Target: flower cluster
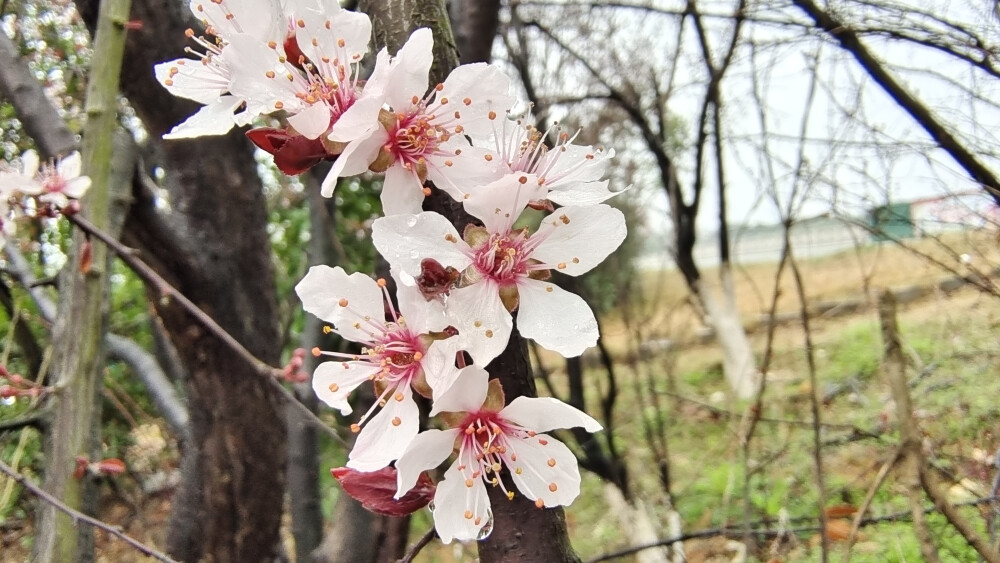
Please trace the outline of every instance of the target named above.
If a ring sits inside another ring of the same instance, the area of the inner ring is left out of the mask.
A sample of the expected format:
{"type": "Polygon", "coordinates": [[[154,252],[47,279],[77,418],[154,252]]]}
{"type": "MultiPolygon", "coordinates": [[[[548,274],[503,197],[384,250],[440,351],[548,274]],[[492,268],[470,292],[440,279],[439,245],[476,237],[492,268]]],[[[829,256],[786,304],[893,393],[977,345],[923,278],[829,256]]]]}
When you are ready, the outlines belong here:
{"type": "Polygon", "coordinates": [[[155,67],[160,81],[174,93],[205,104],[200,111],[165,136],[176,138],[222,133],[264,115],[281,119],[282,128],[257,128],[247,133],[287,173],[299,173],[326,159],[334,163],[320,190],[330,197],[339,178],[372,172],[385,175],[381,194],[385,216],[374,221],[372,241],[391,266],[392,280],[375,279],[337,267],[313,266],[295,289],[306,311],[329,323],[326,330],[361,345],[358,353],[312,351],[330,358],[315,370],[312,386],[321,400],[346,415],[353,411],[348,396],[367,381],[374,386],[376,401],[351,428],[358,433],[347,467],[375,475],[396,464],[396,499],[405,496],[427,470],[437,467],[454,452],[457,457],[434,492],[434,520],[444,542],[480,538],[491,520],[486,485],[501,487],[510,499],[516,494],[500,477],[505,467],[515,488],[541,508],[570,504],[579,493],[580,475],[570,449],[543,432],[577,425],[594,432],[602,428],[593,418],[554,399],[518,397],[507,403],[501,386],[484,368],[506,348],[516,320],[519,333],[568,358],[595,344],[599,335],[594,314],[584,300],[553,283],[552,272],[578,276],[594,268],[621,244],[627,234],[623,213],[602,202],[614,195],[603,176],[613,152],[575,144],[575,138],[557,128],[539,131],[527,115],[511,116],[510,80],[496,67],[482,63],[459,66],[440,84],[429,84],[433,39],[429,29],[417,29],[394,56],[379,51],[369,76],[360,75],[372,28],[368,17],[320,0],[274,0],[255,3],[252,10],[230,0],[195,0],[189,5],[214,39],[194,38],[198,59],[177,59],[155,67]],[[443,215],[420,210],[431,189],[439,189],[460,203],[475,221],[459,230],[443,215]],[[431,416],[445,428],[421,431],[417,394],[432,401],[431,416]],[[528,207],[548,212],[535,229],[522,224],[528,207]]]}
{"type": "Polygon", "coordinates": [[[90,178],[81,174],[81,155],[75,152],[55,163],[42,164],[36,151],[28,150],[22,154],[19,166],[10,166],[0,162],[0,249],[5,243],[6,238],[14,234],[16,218],[26,210],[33,209],[38,216],[52,215],[64,209],[71,201],[82,197],[91,184],[90,178]]]}

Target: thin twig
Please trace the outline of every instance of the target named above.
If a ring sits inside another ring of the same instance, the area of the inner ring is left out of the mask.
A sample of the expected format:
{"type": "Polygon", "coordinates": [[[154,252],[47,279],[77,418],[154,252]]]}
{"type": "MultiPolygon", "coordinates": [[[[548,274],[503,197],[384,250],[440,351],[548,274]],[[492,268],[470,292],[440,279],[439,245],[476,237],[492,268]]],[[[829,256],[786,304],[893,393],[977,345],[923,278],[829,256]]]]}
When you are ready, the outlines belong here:
{"type": "Polygon", "coordinates": [[[865,514],[873,501],[876,494],[900,456],[900,448],[898,447],[893,450],[891,455],[881,467],[854,517],[849,535],[846,541],[846,545],[843,559],[844,563],[849,563],[851,551],[865,514]]]}
{"type": "Polygon", "coordinates": [[[989,544],[956,509],[957,505],[951,504],[939,488],[937,481],[932,473],[932,469],[925,464],[921,464],[919,473],[920,481],[926,494],[933,502],[935,506],[945,517],[948,521],[963,537],[970,546],[974,548],[984,561],[991,563],[1000,563],[1000,553],[989,544]]]}
{"type": "Polygon", "coordinates": [[[227,331],[219,325],[205,312],[170,284],[147,264],[139,258],[135,250],[127,247],[82,217],[77,214],[65,215],[69,221],[85,232],[101,241],[135,272],[140,279],[153,289],[163,298],[172,299],[212,334],[253,368],[256,374],[264,378],[282,397],[285,401],[292,405],[316,427],[329,435],[339,444],[347,446],[342,437],[299,400],[278,379],[283,373],[281,369],[269,365],[256,357],[249,351],[227,331]]]}
{"type": "Polygon", "coordinates": [[[820,536],[821,542],[821,562],[826,563],[829,559],[829,540],[825,531],[827,526],[826,503],[826,494],[822,454],[821,412],[819,395],[817,371],[808,311],[807,307],[808,303],[803,280],[796,261],[789,248],[789,263],[795,284],[796,292],[800,302],[800,313],[805,343],[805,352],[810,384],[810,400],[813,422],[813,458],[817,484],[818,502],[818,518],[822,532],[820,536]]]}
{"type": "Polygon", "coordinates": [[[398,563],[411,563],[423,548],[431,542],[437,536],[436,529],[432,526],[418,541],[411,546],[403,557],[396,562],[398,563]]]}
{"type": "MultiPolygon", "coordinates": [[[[617,551],[604,554],[589,560],[585,563],[597,563],[631,555],[647,550],[693,539],[718,536],[735,537],[743,534],[744,530],[740,527],[728,526],[695,531],[650,543],[627,548],[617,551]]],[[[781,535],[787,535],[819,532],[821,528],[817,526],[804,526],[806,527],[773,529],[769,528],[752,528],[751,536],[774,537],[781,535]]],[[[862,520],[862,527],[887,522],[905,521],[912,518],[912,513],[909,509],[877,517],[873,517],[862,520]]],[[[990,496],[948,506],[953,508],[977,505],[994,502],[998,498],[990,496]]],[[[933,506],[922,509],[924,514],[937,511],[940,507],[933,506]]],[[[765,521],[758,521],[753,525],[758,526],[770,523],[765,521]]]]}
{"type": "Polygon", "coordinates": [[[0,472],[2,472],[41,499],[71,517],[74,521],[83,522],[105,531],[127,543],[135,549],[145,555],[166,563],[179,563],[167,555],[143,543],[123,532],[121,527],[112,525],[78,511],[66,505],[19,473],[0,459],[0,472]]]}

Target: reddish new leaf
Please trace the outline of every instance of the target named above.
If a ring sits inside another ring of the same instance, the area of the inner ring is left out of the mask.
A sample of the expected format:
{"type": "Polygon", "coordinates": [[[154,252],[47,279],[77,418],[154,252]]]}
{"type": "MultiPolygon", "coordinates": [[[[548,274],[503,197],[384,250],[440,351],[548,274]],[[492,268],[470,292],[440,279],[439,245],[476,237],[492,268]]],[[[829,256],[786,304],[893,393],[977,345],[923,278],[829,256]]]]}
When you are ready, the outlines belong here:
{"type": "Polygon", "coordinates": [[[295,175],[303,173],[323,160],[335,158],[335,156],[328,153],[321,139],[309,139],[301,135],[290,133],[284,130],[267,127],[251,129],[245,134],[255,145],[274,156],[274,162],[280,171],[288,175],[295,175]]]}
{"type": "Polygon", "coordinates": [[[422,473],[413,489],[398,500],[395,500],[397,470],[393,467],[387,467],[374,472],[361,472],[344,467],[331,469],[332,475],[339,481],[345,492],[358,501],[367,509],[378,514],[393,516],[403,516],[414,512],[429,504],[433,498],[436,487],[426,472],[422,473]]]}

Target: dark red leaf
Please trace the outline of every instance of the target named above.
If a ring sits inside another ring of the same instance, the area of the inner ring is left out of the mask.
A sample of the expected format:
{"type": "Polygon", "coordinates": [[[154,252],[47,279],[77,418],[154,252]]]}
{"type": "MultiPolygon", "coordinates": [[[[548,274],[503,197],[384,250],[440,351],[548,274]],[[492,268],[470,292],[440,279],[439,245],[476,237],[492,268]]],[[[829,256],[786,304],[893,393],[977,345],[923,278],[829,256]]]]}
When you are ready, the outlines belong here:
{"type": "Polygon", "coordinates": [[[363,504],[365,508],[378,514],[393,516],[403,516],[414,512],[429,504],[433,498],[436,487],[426,472],[421,474],[415,487],[398,500],[393,499],[396,489],[397,470],[390,466],[374,472],[361,472],[344,467],[331,469],[331,473],[340,483],[346,493],[363,504]]]}
{"type": "Polygon", "coordinates": [[[262,127],[248,130],[245,135],[257,146],[263,150],[273,155],[284,145],[291,136],[283,130],[272,128],[262,127]]]}
{"type": "Polygon", "coordinates": [[[247,131],[246,135],[255,145],[273,155],[275,164],[282,172],[288,175],[295,175],[303,173],[323,160],[336,158],[328,153],[321,139],[309,139],[301,135],[288,133],[284,130],[272,128],[256,128],[247,131]]]}

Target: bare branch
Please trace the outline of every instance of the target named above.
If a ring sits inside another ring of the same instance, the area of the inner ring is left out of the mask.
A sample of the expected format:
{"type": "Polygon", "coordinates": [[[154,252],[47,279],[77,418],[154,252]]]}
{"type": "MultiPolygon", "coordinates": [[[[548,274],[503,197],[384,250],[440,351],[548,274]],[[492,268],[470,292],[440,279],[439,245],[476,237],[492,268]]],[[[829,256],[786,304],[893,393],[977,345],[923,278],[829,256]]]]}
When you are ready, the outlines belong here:
{"type": "Polygon", "coordinates": [[[314,413],[281,384],[278,378],[282,376],[282,370],[267,364],[257,358],[201,309],[178,291],[148,265],[138,257],[135,251],[126,247],[78,215],[68,215],[69,221],[85,232],[103,242],[114,252],[153,290],[158,293],[161,299],[173,300],[232,351],[239,356],[253,369],[256,374],[264,378],[281,396],[287,402],[295,407],[317,428],[324,431],[339,444],[345,445],[343,438],[314,413]]]}
{"type": "Polygon", "coordinates": [[[50,157],[67,154],[76,149],[78,144],[76,137],[65,125],[39,83],[20,59],[17,48],[11,39],[4,33],[0,33],[0,92],[14,107],[18,117],[28,135],[34,139],[41,152],[50,157]]]}
{"type": "Polygon", "coordinates": [[[141,553],[164,563],[179,563],[165,554],[139,541],[123,532],[121,527],[112,525],[78,511],[63,503],[2,461],[0,459],[0,471],[50,505],[69,516],[76,522],[82,522],[102,530],[122,540],[141,553]]]}
{"type": "Polygon", "coordinates": [[[856,32],[811,0],[791,0],[811,17],[817,25],[839,42],[841,46],[855,57],[871,78],[885,90],[887,94],[895,100],[962,168],[1000,203],[1000,180],[967,149],[934,115],[930,110],[893,77],[885,67],[861,41],[856,32]]]}

